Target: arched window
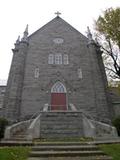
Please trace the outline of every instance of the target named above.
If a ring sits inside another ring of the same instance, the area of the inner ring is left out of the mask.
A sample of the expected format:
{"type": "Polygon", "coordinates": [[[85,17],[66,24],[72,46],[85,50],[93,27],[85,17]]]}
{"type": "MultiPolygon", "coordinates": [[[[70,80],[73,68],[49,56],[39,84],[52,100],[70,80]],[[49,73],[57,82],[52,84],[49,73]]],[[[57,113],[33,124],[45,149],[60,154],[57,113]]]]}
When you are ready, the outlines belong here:
{"type": "Polygon", "coordinates": [[[53,64],[54,62],[54,55],[53,54],[49,54],[48,60],[48,64],[53,64]]]}
{"type": "Polygon", "coordinates": [[[66,89],[64,85],[60,82],[56,82],[53,86],[51,90],[51,93],[66,93],[66,89]]]}
{"type": "Polygon", "coordinates": [[[59,54],[55,54],[55,64],[62,64],[62,54],[58,53],[59,54]]]}

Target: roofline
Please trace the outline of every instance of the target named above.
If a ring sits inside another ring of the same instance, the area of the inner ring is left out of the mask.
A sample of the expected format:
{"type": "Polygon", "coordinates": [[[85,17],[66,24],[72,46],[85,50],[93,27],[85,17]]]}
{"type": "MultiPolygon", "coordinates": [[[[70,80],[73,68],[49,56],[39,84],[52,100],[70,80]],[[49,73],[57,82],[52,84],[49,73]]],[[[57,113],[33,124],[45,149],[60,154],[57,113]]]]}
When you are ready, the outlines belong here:
{"type": "Polygon", "coordinates": [[[63,19],[60,17],[58,16],[54,18],[50,21],[37,30],[28,36],[28,38],[30,38],[39,31],[43,29],[49,24],[56,20],[56,19],[60,19],[65,23],[71,28],[80,34],[87,40],[88,40],[88,38],[80,32],[67,22],[63,19]]]}

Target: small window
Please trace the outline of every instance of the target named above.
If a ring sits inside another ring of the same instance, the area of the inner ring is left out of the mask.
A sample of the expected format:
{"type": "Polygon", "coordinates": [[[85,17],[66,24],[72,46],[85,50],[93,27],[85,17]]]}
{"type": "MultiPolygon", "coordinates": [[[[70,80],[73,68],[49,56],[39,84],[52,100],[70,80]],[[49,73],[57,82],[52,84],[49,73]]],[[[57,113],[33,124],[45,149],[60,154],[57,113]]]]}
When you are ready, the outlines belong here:
{"type": "Polygon", "coordinates": [[[35,78],[38,78],[39,76],[39,68],[35,68],[35,70],[34,74],[35,78]]]}
{"type": "Polygon", "coordinates": [[[49,54],[48,60],[48,64],[54,64],[54,55],[53,54],[49,54]]]}
{"type": "Polygon", "coordinates": [[[0,101],[0,108],[4,107],[3,106],[3,97],[0,101]]]}
{"type": "Polygon", "coordinates": [[[62,54],[55,54],[55,64],[62,64],[62,54]]]}
{"type": "Polygon", "coordinates": [[[78,78],[81,79],[82,79],[82,69],[80,67],[78,70],[78,78]]]}
{"type": "Polygon", "coordinates": [[[2,93],[4,96],[5,92],[5,89],[2,89],[1,91],[1,95],[2,93]]]}
{"type": "Polygon", "coordinates": [[[65,65],[69,64],[68,57],[68,55],[66,54],[64,54],[63,59],[63,61],[65,65]]]}

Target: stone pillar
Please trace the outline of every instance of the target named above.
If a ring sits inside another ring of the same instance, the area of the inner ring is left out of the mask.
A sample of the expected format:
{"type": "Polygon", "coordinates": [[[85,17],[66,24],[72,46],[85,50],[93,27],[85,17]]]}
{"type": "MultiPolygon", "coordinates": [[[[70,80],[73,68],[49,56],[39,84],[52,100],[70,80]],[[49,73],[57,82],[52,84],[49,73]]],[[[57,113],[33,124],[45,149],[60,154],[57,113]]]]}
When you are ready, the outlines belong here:
{"type": "Polygon", "coordinates": [[[89,50],[90,50],[91,70],[94,91],[95,101],[97,121],[101,121],[105,123],[111,123],[110,106],[111,104],[108,97],[108,85],[105,70],[102,58],[102,50],[101,52],[99,44],[94,42],[94,40],[90,40],[92,41],[89,41],[88,46],[89,50]]]}
{"type": "Polygon", "coordinates": [[[3,104],[4,110],[4,115],[8,120],[12,122],[17,121],[19,120],[20,114],[21,97],[23,84],[24,77],[24,73],[25,63],[26,56],[28,45],[28,41],[24,40],[20,41],[16,41],[15,48],[11,51],[13,51],[13,57],[11,66],[9,74],[8,82],[7,85],[6,92],[4,100],[4,106],[3,104]]]}

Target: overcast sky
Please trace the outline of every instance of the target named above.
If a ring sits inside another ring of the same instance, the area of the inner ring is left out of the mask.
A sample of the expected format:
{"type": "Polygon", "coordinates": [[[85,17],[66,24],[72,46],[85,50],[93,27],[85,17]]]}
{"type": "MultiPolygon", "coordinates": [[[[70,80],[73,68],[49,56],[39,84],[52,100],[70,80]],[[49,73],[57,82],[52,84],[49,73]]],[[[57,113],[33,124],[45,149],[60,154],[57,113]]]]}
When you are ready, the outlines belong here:
{"type": "Polygon", "coordinates": [[[58,11],[62,13],[60,18],[62,18],[69,23],[79,31],[85,35],[87,26],[90,26],[91,30],[93,28],[94,20],[96,20],[101,13],[106,9],[110,7],[120,7],[120,0],[58,0],[6,0],[0,0],[0,79],[6,80],[8,77],[9,70],[12,58],[12,53],[11,49],[14,48],[14,44],[19,34],[22,37],[25,28],[27,23],[29,26],[29,34],[33,33],[35,31],[51,20],[55,17],[55,12],[58,11]]]}

